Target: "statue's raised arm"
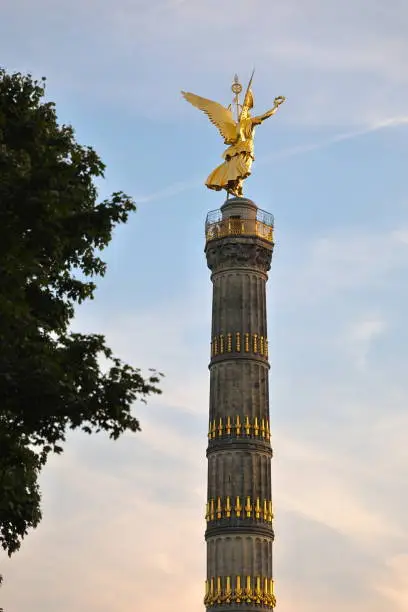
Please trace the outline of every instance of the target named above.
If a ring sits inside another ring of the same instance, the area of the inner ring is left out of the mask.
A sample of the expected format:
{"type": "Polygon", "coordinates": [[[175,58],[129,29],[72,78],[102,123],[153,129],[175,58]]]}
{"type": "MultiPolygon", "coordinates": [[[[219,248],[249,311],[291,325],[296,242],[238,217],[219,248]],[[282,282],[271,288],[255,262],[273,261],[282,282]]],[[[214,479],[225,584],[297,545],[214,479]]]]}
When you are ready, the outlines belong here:
{"type": "Polygon", "coordinates": [[[256,124],[261,124],[262,122],[276,113],[279,107],[286,99],[284,96],[279,96],[275,98],[273,108],[267,111],[263,114],[255,117],[253,118],[253,122],[256,126],[256,124]]]}

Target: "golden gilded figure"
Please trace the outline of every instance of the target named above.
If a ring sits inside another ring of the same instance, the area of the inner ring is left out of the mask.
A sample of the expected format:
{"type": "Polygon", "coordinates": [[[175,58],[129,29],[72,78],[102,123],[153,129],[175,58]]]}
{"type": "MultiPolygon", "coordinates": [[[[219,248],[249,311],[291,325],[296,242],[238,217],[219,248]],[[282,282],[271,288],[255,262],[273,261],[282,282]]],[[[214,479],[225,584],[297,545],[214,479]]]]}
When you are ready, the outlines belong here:
{"type": "Polygon", "coordinates": [[[254,158],[254,135],[255,127],[276,113],[279,106],[285,101],[285,97],[281,96],[275,98],[273,108],[261,115],[252,117],[250,112],[254,105],[254,101],[251,87],[253,76],[252,72],[242,106],[239,101],[239,94],[243,91],[236,75],[231,89],[235,95],[233,105],[226,107],[218,103],[188,92],[181,92],[185,99],[193,105],[206,113],[210,120],[218,129],[228,147],[223,154],[224,162],[212,171],[205,183],[208,188],[218,191],[224,189],[230,194],[240,197],[243,193],[243,182],[251,173],[251,169],[254,158]],[[237,118],[234,119],[232,107],[234,104],[237,118]]]}

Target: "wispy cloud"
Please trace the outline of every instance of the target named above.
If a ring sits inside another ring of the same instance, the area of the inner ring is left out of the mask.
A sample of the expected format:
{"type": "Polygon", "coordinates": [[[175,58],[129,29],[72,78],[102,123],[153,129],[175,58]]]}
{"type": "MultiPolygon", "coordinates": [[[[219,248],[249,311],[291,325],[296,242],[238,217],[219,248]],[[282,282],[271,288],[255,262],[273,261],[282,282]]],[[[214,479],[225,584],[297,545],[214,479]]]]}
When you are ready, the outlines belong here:
{"type": "Polygon", "coordinates": [[[386,324],[384,320],[377,316],[368,316],[357,322],[351,324],[349,328],[345,333],[345,337],[343,340],[347,347],[354,362],[356,367],[361,370],[366,370],[368,357],[371,346],[374,341],[386,331],[386,324]]]}
{"type": "MultiPolygon", "coordinates": [[[[204,439],[199,431],[187,433],[182,423],[161,425],[163,410],[148,418],[150,422],[142,434],[111,444],[100,439],[90,441],[86,449],[72,439],[68,453],[53,462],[44,481],[46,515],[43,524],[27,541],[21,554],[3,567],[8,576],[4,590],[5,604],[23,610],[34,597],[44,612],[68,612],[76,607],[106,611],[115,606],[126,612],[133,609],[135,600],[152,610],[172,611],[175,599],[196,612],[202,608],[202,579],[205,572],[205,548],[203,544],[205,487],[204,439]],[[75,512],[55,499],[56,487],[69,499],[75,499],[75,512]],[[76,584],[75,590],[66,580],[67,574],[76,584]],[[23,580],[27,588],[17,588],[23,580]],[[110,587],[100,589],[101,582],[110,587]]],[[[387,560],[393,558],[393,541],[407,535],[403,526],[395,525],[381,507],[375,507],[364,501],[364,494],[370,486],[365,475],[352,468],[352,461],[346,457],[346,471],[340,455],[305,444],[303,439],[277,430],[279,455],[274,461],[274,479],[278,559],[277,586],[282,611],[289,612],[292,600],[303,601],[306,609],[324,612],[333,600],[339,609],[347,603],[350,592],[358,584],[364,595],[364,610],[378,612],[388,598],[403,602],[402,565],[386,567],[387,560]],[[339,545],[349,547],[347,562],[351,574],[347,591],[337,589],[339,571],[322,579],[321,559],[331,550],[335,559],[339,545]],[[298,555],[296,565],[292,561],[288,568],[283,563],[292,538],[285,527],[290,520],[296,521],[298,555]],[[354,553],[362,549],[375,555],[378,569],[356,564],[354,553]],[[379,569],[392,579],[381,585],[374,578],[379,569]],[[313,548],[303,546],[307,533],[313,533],[313,548]],[[308,574],[302,550],[307,551],[308,574]],[[367,575],[372,577],[372,584],[365,584],[367,575]],[[300,465],[304,478],[298,480],[300,465]]]]}
{"type": "MultiPolygon", "coordinates": [[[[279,291],[276,299],[287,305],[290,303],[297,304],[297,300],[303,300],[305,305],[313,304],[334,296],[352,299],[352,292],[369,288],[379,291],[386,285],[392,272],[404,273],[408,265],[408,254],[406,238],[406,222],[398,228],[384,228],[380,230],[362,230],[361,228],[347,227],[347,231],[342,227],[308,239],[296,237],[297,241],[301,240],[301,249],[293,248],[294,256],[287,264],[291,269],[286,271],[292,281],[289,286],[281,277],[282,273],[279,269],[279,277],[274,282],[279,284],[279,291]],[[382,244],[382,250],[378,249],[378,244],[382,244]],[[314,291],[308,291],[312,286],[314,291]]],[[[287,235],[286,240],[292,239],[287,235]]]]}
{"type": "Polygon", "coordinates": [[[406,612],[408,604],[408,589],[406,577],[408,572],[408,554],[400,554],[387,559],[386,567],[386,571],[379,576],[375,586],[378,592],[389,600],[389,605],[397,612],[406,612]]]}
{"type": "MultiPolygon", "coordinates": [[[[295,512],[336,532],[367,548],[372,546],[376,549],[392,538],[408,538],[405,526],[389,522],[385,506],[374,507],[361,495],[367,487],[367,477],[364,471],[360,472],[359,466],[350,461],[342,462],[342,458],[336,452],[330,451],[324,444],[320,448],[309,445],[292,434],[287,435],[282,431],[276,431],[279,451],[277,461],[275,481],[276,501],[277,513],[287,511],[295,512]],[[303,465],[304,477],[300,483],[297,474],[299,464],[303,465]]],[[[338,431],[338,436],[347,435],[347,428],[338,431]]],[[[370,426],[367,431],[368,436],[372,430],[370,426]]],[[[401,463],[399,470],[404,469],[401,463]]],[[[361,468],[365,464],[364,459],[361,468]]]]}
{"type": "Polygon", "coordinates": [[[334,1],[308,0],[288,0],[271,8],[269,0],[255,0],[249,13],[246,2],[227,0],[220,5],[216,0],[201,1],[138,2],[102,0],[85,3],[75,0],[67,8],[42,0],[34,5],[22,0],[5,4],[0,48],[5,62],[16,61],[33,70],[45,71],[64,91],[76,91],[89,98],[111,102],[145,116],[169,118],[183,112],[177,93],[184,86],[209,96],[218,91],[235,70],[249,71],[253,64],[257,65],[259,99],[271,99],[271,79],[292,101],[291,123],[346,125],[360,124],[368,116],[403,113],[408,84],[403,57],[407,56],[407,42],[403,25],[407,19],[407,5],[397,2],[389,5],[361,0],[339,6],[334,1]],[[11,54],[12,42],[10,33],[17,24],[24,43],[11,54]],[[49,44],[54,44],[55,53],[49,54],[49,44]],[[47,38],[41,28],[47,28],[47,38]]]}

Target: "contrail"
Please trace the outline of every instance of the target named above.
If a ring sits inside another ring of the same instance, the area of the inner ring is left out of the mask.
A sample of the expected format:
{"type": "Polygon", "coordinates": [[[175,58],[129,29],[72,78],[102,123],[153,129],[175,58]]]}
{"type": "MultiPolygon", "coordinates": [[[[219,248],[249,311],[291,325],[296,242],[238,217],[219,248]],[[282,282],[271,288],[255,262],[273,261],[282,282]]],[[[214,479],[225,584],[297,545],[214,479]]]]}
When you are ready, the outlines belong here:
{"type": "Polygon", "coordinates": [[[189,190],[201,184],[203,182],[198,179],[187,181],[179,181],[168,186],[158,191],[144,196],[136,197],[135,198],[136,203],[146,203],[160,199],[170,197],[189,190]]]}
{"type": "MultiPolygon", "coordinates": [[[[272,161],[277,161],[305,153],[311,151],[321,149],[343,141],[350,140],[387,128],[408,125],[408,116],[398,116],[375,122],[366,127],[361,129],[337,134],[325,140],[317,142],[287,148],[268,156],[257,158],[257,165],[264,165],[272,161]]],[[[147,203],[182,193],[201,185],[202,181],[198,179],[187,181],[180,181],[172,184],[158,191],[135,199],[137,203],[147,203]]]]}
{"type": "Polygon", "coordinates": [[[324,148],[342,141],[350,140],[390,127],[408,125],[408,116],[402,116],[400,117],[395,117],[372,123],[372,124],[362,129],[341,133],[324,140],[317,142],[288,148],[275,153],[270,156],[265,156],[257,159],[258,165],[262,165],[271,161],[283,159],[308,152],[314,150],[324,148]]]}

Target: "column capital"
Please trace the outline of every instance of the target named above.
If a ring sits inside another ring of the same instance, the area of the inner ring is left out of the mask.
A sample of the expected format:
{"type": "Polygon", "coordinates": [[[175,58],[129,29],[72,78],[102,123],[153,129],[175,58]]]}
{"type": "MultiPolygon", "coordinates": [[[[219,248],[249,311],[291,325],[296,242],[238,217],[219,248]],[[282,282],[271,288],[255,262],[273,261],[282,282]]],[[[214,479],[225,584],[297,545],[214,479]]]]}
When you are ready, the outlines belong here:
{"type": "Polygon", "coordinates": [[[273,250],[273,243],[267,241],[257,237],[249,236],[228,236],[211,241],[206,246],[205,251],[207,259],[207,265],[213,274],[226,270],[251,269],[266,276],[268,271],[270,270],[273,250]]]}

